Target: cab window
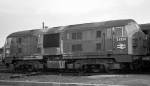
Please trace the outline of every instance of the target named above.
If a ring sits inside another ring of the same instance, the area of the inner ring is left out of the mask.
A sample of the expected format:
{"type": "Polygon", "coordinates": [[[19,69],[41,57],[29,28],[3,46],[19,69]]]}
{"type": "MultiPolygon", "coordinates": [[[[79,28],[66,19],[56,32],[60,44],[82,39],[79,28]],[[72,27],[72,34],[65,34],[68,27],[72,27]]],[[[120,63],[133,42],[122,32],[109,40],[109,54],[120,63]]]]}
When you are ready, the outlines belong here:
{"type": "Polygon", "coordinates": [[[12,42],[12,38],[8,38],[6,41],[6,48],[10,48],[12,42]]]}
{"type": "Polygon", "coordinates": [[[125,37],[126,35],[126,31],[124,27],[115,27],[115,35],[118,37],[125,37]]]}

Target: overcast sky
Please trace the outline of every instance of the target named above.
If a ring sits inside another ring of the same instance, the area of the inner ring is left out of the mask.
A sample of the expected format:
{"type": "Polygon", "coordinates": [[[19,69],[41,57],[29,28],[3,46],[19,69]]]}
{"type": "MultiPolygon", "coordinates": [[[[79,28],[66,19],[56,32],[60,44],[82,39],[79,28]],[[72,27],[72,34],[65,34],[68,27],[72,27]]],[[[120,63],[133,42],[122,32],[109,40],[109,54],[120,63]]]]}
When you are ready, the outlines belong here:
{"type": "Polygon", "coordinates": [[[150,0],[0,0],[0,46],[1,48],[4,44],[4,43],[6,36],[13,32],[24,30],[35,29],[41,28],[42,26],[42,22],[44,21],[47,26],[51,27],[56,26],[60,26],[72,24],[86,23],[91,22],[97,22],[109,20],[120,19],[133,19],[139,23],[150,23],[150,0]]]}

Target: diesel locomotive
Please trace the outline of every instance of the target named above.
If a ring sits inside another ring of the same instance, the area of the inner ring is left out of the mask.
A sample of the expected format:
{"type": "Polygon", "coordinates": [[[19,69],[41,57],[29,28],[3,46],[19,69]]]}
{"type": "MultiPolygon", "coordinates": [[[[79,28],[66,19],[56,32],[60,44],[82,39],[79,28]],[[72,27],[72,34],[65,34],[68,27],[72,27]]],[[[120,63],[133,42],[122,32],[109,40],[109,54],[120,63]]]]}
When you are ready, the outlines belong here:
{"type": "Polygon", "coordinates": [[[145,43],[146,49],[147,53],[146,51],[146,55],[147,56],[143,57],[143,67],[141,67],[147,70],[149,70],[150,66],[150,44],[149,46],[150,42],[150,23],[146,23],[148,24],[139,24],[139,25],[141,29],[145,34],[146,35],[146,39],[145,43]]]}
{"type": "Polygon", "coordinates": [[[142,67],[143,63],[143,59],[147,53],[147,49],[145,44],[146,36],[137,23],[132,19],[124,19],[120,20],[115,20],[100,22],[89,23],[79,24],[64,26],[55,27],[44,29],[38,29],[23,31],[16,32],[11,34],[7,37],[6,42],[4,46],[4,61],[6,65],[7,65],[9,69],[14,70],[18,69],[30,71],[40,69],[53,69],[74,70],[89,71],[94,72],[98,72],[103,71],[110,72],[118,70],[125,70],[127,69],[132,70],[136,70],[142,67]]]}

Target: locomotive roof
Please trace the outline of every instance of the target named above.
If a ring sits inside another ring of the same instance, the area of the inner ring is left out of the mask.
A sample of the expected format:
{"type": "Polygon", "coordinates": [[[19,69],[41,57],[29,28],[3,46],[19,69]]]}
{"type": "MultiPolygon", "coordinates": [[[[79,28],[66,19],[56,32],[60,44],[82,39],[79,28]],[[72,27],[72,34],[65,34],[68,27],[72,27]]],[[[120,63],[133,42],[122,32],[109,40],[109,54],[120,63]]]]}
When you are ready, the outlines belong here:
{"type": "MultiPolygon", "coordinates": [[[[115,27],[122,26],[126,25],[131,22],[136,22],[132,19],[124,19],[120,20],[113,20],[109,21],[99,22],[87,23],[79,24],[64,26],[54,27],[46,29],[45,30],[44,32],[49,33],[58,33],[63,30],[67,30],[78,29],[85,29],[83,28],[87,29],[90,28],[91,29],[97,27],[102,29],[105,28],[115,27]]],[[[8,37],[12,37],[15,36],[13,37],[20,36],[29,36],[33,35],[34,32],[39,32],[42,30],[40,29],[36,29],[32,30],[27,30],[23,31],[15,32],[9,35],[8,37]]]]}
{"type": "Polygon", "coordinates": [[[45,31],[43,32],[50,33],[59,33],[63,27],[64,26],[60,26],[58,27],[54,27],[46,29],[44,29],[45,31]]]}
{"type": "Polygon", "coordinates": [[[143,30],[150,30],[150,23],[146,23],[148,24],[140,24],[140,28],[143,30]]]}
{"type": "Polygon", "coordinates": [[[18,37],[25,36],[29,36],[34,35],[32,34],[36,31],[37,32],[41,29],[35,29],[33,30],[28,30],[15,32],[7,36],[9,37],[6,38],[11,37],[18,37]]]}
{"type": "Polygon", "coordinates": [[[72,29],[76,29],[87,28],[93,28],[91,27],[95,28],[93,27],[98,27],[103,29],[104,28],[117,27],[126,25],[130,23],[131,22],[136,22],[132,19],[124,19],[120,20],[114,20],[101,22],[87,23],[81,24],[71,25],[67,26],[67,29],[64,29],[66,30],[69,29],[67,30],[72,29]]]}
{"type": "Polygon", "coordinates": [[[100,22],[86,23],[81,24],[77,24],[65,26],[54,27],[46,29],[45,32],[48,33],[58,33],[64,30],[69,30],[84,29],[89,29],[96,28],[97,27],[102,29],[105,28],[115,27],[122,26],[126,25],[131,22],[136,22],[132,19],[124,19],[120,20],[115,20],[100,22]]]}

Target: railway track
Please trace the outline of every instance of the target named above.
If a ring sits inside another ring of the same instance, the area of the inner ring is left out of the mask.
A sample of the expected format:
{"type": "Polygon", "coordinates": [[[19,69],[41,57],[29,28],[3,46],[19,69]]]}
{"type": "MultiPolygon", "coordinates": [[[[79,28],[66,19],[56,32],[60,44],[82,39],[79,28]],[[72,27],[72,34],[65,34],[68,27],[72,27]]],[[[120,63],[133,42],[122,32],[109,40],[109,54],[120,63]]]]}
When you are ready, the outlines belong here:
{"type": "MultiPolygon", "coordinates": [[[[72,72],[54,71],[48,71],[28,72],[9,73],[1,72],[0,70],[0,74],[6,78],[0,78],[0,86],[6,85],[11,86],[11,85],[16,86],[34,86],[32,85],[40,86],[44,84],[44,86],[53,86],[51,85],[58,86],[63,85],[71,86],[80,85],[85,86],[83,85],[90,86],[125,86],[132,86],[132,84],[136,84],[133,86],[149,86],[145,84],[150,84],[149,81],[150,80],[149,75],[150,73],[146,74],[144,74],[144,71],[142,74],[138,73],[130,73],[122,74],[120,73],[116,74],[98,73],[87,73],[81,74],[72,72]],[[9,76],[8,77],[8,78],[5,77],[9,76]],[[82,83],[84,84],[79,84],[82,83]]],[[[0,67],[3,67],[3,70],[7,71],[5,67],[6,66],[1,65],[0,67]]],[[[2,68],[1,69],[2,71],[2,68]]]]}
{"type": "Polygon", "coordinates": [[[0,81],[0,85],[5,85],[22,86],[34,86],[32,85],[41,86],[59,86],[61,85],[66,86],[64,85],[71,86],[80,85],[85,86],[83,85],[90,86],[148,86],[150,85],[149,81],[150,79],[149,75],[141,74],[110,74],[105,74],[89,76],[64,76],[63,74],[59,75],[42,75],[40,74],[42,73],[33,72],[32,73],[26,74],[21,74],[19,75],[15,74],[9,79],[4,79],[6,80],[1,79],[0,81]],[[39,73],[40,75],[38,75],[39,73]],[[27,76],[29,77],[26,77],[27,76]]]}

